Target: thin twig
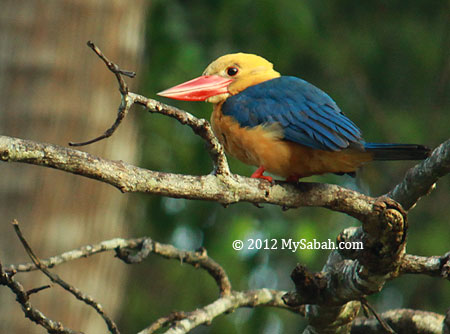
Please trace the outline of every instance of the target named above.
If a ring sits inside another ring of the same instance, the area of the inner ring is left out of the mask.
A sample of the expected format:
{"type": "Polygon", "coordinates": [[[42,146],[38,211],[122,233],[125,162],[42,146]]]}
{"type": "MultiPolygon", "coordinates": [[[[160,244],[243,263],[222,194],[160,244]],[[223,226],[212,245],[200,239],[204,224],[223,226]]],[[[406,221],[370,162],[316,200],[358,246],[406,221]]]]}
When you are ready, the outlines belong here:
{"type": "MultiPolygon", "coordinates": [[[[138,249],[145,238],[138,238],[130,239],[117,238],[108,240],[96,244],[92,244],[80,247],[46,259],[41,259],[40,262],[47,268],[52,268],[63,263],[91,256],[100,253],[114,250],[119,247],[119,248],[138,249]]],[[[39,269],[33,262],[28,262],[30,263],[16,264],[5,266],[5,271],[9,273],[12,272],[27,272],[39,269]]]]}
{"type": "Polygon", "coordinates": [[[129,91],[127,83],[123,80],[122,75],[129,76],[127,77],[134,78],[137,74],[134,72],[128,71],[120,69],[118,65],[110,61],[102,52],[92,41],[88,41],[87,44],[98,56],[106,65],[111,72],[115,75],[119,85],[119,90],[122,97],[120,106],[119,106],[116,120],[110,128],[106,130],[103,134],[93,139],[83,142],[69,142],[69,146],[83,146],[91,144],[99,141],[109,137],[114,133],[121,123],[127,114],[131,107],[134,102],[127,98],[127,95],[129,91]]]}
{"type": "Polygon", "coordinates": [[[110,71],[115,74],[117,79],[119,83],[119,88],[121,89],[121,93],[123,94],[127,94],[128,92],[128,87],[126,83],[121,76],[122,75],[129,76],[127,77],[133,78],[137,75],[134,71],[121,70],[118,65],[109,60],[102,52],[92,41],[88,41],[87,44],[104,62],[110,71]]]}
{"type": "Polygon", "coordinates": [[[207,255],[206,249],[202,248],[200,250],[193,252],[180,250],[169,244],[164,244],[156,242],[147,237],[141,244],[137,255],[131,256],[121,248],[116,249],[116,252],[119,258],[123,260],[127,263],[134,263],[142,261],[150,252],[169,259],[175,259],[180,261],[183,263],[187,263],[195,267],[199,267],[207,271],[215,280],[219,288],[221,296],[228,295],[231,291],[231,283],[224,269],[216,262],[207,255]]]}
{"type": "MultiPolygon", "coordinates": [[[[231,285],[225,271],[213,260],[207,256],[206,250],[202,248],[194,252],[184,251],[177,249],[171,245],[158,243],[148,238],[125,239],[118,238],[110,240],[104,241],[98,244],[84,246],[45,260],[40,260],[37,262],[8,266],[6,274],[18,272],[25,272],[38,269],[41,265],[44,269],[69,261],[81,258],[85,258],[102,252],[115,250],[120,258],[129,262],[134,262],[143,260],[150,252],[164,257],[170,259],[174,259],[207,270],[216,280],[222,293],[219,299],[212,304],[217,305],[227,304],[226,308],[221,312],[214,315],[211,319],[239,307],[252,306],[250,307],[263,306],[269,306],[287,309],[295,313],[304,315],[304,307],[290,307],[285,304],[281,297],[287,292],[266,289],[240,292],[235,291],[231,291],[231,285]],[[127,249],[138,251],[134,256],[124,251],[127,249]],[[229,304],[231,299],[238,301],[236,305],[229,304]]],[[[202,323],[207,323],[207,320],[203,321],[199,315],[203,314],[201,309],[191,312],[175,312],[156,321],[141,333],[152,333],[158,329],[180,321],[187,318],[195,322],[190,325],[195,327],[202,323]]],[[[33,253],[33,259],[37,257],[33,253]]]]}
{"type": "Polygon", "coordinates": [[[149,99],[138,94],[130,93],[127,85],[122,76],[134,77],[136,73],[128,71],[121,70],[119,66],[108,59],[102,52],[93,42],[89,41],[87,44],[105,64],[111,72],[115,75],[119,85],[119,91],[121,95],[121,102],[118,109],[117,117],[112,126],[101,135],[91,140],[76,143],[72,142],[69,143],[70,146],[82,146],[94,143],[109,137],[115,132],[133,105],[137,103],[146,107],[151,112],[155,112],[167,115],[176,119],[183,124],[190,126],[196,134],[203,138],[206,142],[214,165],[214,173],[218,175],[230,175],[230,173],[224,150],[213,133],[209,122],[203,119],[198,119],[192,115],[182,110],[166,105],[155,100],[149,99]]]}
{"type": "Polygon", "coordinates": [[[374,316],[377,320],[384,331],[389,334],[396,334],[396,332],[380,317],[376,311],[368,302],[366,298],[362,298],[361,301],[362,305],[368,309],[374,316]]]}
{"type": "Polygon", "coordinates": [[[82,301],[88,305],[94,308],[98,314],[102,317],[111,333],[116,334],[120,334],[117,326],[114,322],[103,310],[102,306],[91,297],[83,293],[78,289],[64,281],[57,275],[51,272],[42,264],[40,260],[35,254],[23,235],[19,227],[19,224],[17,220],[13,220],[12,224],[16,233],[29,256],[38,269],[44,273],[52,282],[59,285],[78,299],[82,301]]]}
{"type": "MultiPolygon", "coordinates": [[[[207,255],[206,250],[202,248],[196,252],[180,250],[169,244],[165,244],[154,241],[150,238],[146,237],[139,238],[127,239],[117,238],[101,242],[96,244],[84,246],[44,260],[40,260],[41,265],[47,268],[51,268],[57,265],[70,261],[91,256],[106,251],[115,251],[119,258],[128,263],[135,263],[141,261],[151,253],[170,259],[174,259],[191,265],[197,268],[201,268],[205,270],[214,278],[218,285],[221,295],[227,295],[231,290],[231,283],[225,271],[220,265],[207,255]],[[138,254],[130,255],[128,250],[137,250],[138,254]]],[[[10,273],[15,272],[25,272],[39,269],[35,263],[26,263],[6,266],[5,270],[10,273]]]]}
{"type": "Polygon", "coordinates": [[[226,157],[222,146],[213,132],[210,123],[204,119],[199,119],[185,111],[149,98],[131,92],[127,95],[137,103],[146,107],[151,113],[159,113],[174,118],[183,125],[187,125],[206,142],[208,151],[213,161],[214,167],[214,173],[218,175],[224,175],[229,176],[230,172],[226,157]]]}
{"type": "Polygon", "coordinates": [[[35,323],[45,328],[49,333],[62,334],[82,334],[69,328],[64,327],[60,322],[54,321],[48,318],[40,311],[31,305],[29,298],[32,290],[26,291],[22,285],[14,279],[12,275],[4,271],[0,261],[0,284],[8,287],[16,296],[16,300],[21,306],[25,316],[26,317],[35,323]]]}
{"type": "Polygon", "coordinates": [[[127,114],[131,107],[130,103],[132,103],[130,99],[124,98],[127,96],[123,96],[122,101],[118,109],[117,117],[115,121],[112,126],[108,129],[101,135],[93,139],[83,142],[69,142],[69,146],[83,146],[91,144],[100,141],[109,137],[114,133],[121,123],[127,114]]]}
{"type": "Polygon", "coordinates": [[[37,293],[43,290],[47,289],[51,287],[51,285],[45,285],[43,286],[31,289],[26,291],[26,293],[29,297],[32,294],[37,293]]]}

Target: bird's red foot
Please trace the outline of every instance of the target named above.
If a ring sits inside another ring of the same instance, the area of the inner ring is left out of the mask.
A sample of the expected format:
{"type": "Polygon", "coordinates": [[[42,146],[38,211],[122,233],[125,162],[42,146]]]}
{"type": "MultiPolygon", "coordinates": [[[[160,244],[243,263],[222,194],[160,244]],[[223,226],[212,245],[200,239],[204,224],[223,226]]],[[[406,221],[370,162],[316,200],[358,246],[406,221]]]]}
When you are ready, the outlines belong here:
{"type": "Polygon", "coordinates": [[[273,178],[272,177],[263,175],[263,174],[265,171],[265,170],[264,166],[260,166],[251,176],[251,178],[257,178],[266,180],[272,183],[273,182],[273,178]]]}

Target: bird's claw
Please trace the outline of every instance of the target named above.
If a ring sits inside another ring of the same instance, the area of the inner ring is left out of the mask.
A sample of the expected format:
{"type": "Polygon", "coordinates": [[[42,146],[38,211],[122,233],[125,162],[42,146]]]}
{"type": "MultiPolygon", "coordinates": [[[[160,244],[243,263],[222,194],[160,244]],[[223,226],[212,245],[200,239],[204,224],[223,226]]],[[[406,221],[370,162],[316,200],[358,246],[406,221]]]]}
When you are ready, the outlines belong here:
{"type": "Polygon", "coordinates": [[[251,178],[254,178],[263,179],[271,183],[275,182],[274,181],[272,177],[263,175],[265,168],[262,166],[260,166],[251,176],[251,178]]]}

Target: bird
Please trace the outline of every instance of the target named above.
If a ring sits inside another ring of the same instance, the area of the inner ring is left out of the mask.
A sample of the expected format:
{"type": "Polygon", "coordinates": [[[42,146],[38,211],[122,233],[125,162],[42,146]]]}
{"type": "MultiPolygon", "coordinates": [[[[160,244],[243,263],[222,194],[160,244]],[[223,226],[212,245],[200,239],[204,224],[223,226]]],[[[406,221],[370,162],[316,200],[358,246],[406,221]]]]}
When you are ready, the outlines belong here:
{"type": "Polygon", "coordinates": [[[208,65],[201,76],[157,93],[161,97],[187,101],[204,101],[212,103],[211,125],[214,133],[228,154],[247,164],[258,167],[251,177],[273,182],[273,177],[264,175],[264,171],[283,177],[290,182],[298,182],[301,178],[329,173],[354,175],[359,168],[366,163],[375,160],[423,160],[429,156],[431,150],[423,145],[367,142],[363,139],[361,130],[345,115],[329,95],[309,82],[293,76],[283,76],[273,68],[273,64],[262,57],[253,54],[241,53],[223,55],[208,65]]]}

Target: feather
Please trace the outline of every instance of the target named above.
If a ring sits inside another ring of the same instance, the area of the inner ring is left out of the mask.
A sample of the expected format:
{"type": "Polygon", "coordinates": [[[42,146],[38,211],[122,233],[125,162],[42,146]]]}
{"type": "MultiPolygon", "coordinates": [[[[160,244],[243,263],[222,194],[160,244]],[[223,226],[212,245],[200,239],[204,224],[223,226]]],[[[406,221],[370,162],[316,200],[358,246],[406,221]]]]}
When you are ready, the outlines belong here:
{"type": "Polygon", "coordinates": [[[359,144],[352,146],[359,147],[363,144],[360,131],[353,122],[344,115],[333,100],[325,92],[301,79],[288,76],[284,76],[272,79],[247,88],[241,92],[228,98],[221,107],[224,115],[232,116],[241,126],[250,128],[260,125],[278,122],[281,126],[283,131],[284,139],[309,147],[322,150],[337,151],[344,149],[353,144],[359,144]]]}

